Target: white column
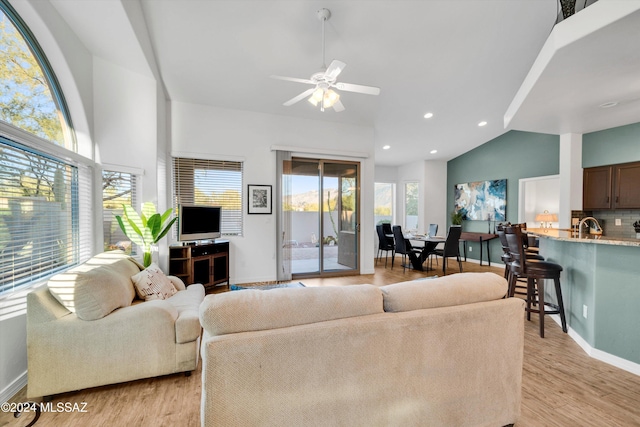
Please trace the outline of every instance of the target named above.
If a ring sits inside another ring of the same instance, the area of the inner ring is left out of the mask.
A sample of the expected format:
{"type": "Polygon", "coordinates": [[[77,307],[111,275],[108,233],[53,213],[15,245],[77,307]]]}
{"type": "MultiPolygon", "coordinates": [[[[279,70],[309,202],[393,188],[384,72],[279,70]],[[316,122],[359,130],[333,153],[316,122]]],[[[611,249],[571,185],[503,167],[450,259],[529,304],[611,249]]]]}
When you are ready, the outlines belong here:
{"type": "Polygon", "coordinates": [[[559,221],[559,228],[566,229],[571,228],[571,210],[582,210],[583,169],[582,168],[582,134],[569,134],[560,135],[559,171],[560,173],[560,200],[558,217],[559,221]]]}

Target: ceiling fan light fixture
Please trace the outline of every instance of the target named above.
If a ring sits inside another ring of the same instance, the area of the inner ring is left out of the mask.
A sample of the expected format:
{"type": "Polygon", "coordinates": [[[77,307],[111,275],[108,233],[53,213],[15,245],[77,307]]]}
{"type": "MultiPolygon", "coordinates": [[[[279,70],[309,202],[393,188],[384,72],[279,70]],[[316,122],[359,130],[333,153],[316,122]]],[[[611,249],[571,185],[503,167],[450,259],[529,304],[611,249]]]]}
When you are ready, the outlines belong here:
{"type": "Polygon", "coordinates": [[[312,93],[312,94],[310,98],[308,100],[312,105],[316,106],[321,102],[322,102],[325,95],[324,94],[324,89],[319,87],[312,93]]]}
{"type": "Polygon", "coordinates": [[[340,99],[340,95],[334,91],[330,89],[326,91],[325,92],[323,100],[323,106],[324,108],[328,108],[333,107],[334,104],[340,99]]]}

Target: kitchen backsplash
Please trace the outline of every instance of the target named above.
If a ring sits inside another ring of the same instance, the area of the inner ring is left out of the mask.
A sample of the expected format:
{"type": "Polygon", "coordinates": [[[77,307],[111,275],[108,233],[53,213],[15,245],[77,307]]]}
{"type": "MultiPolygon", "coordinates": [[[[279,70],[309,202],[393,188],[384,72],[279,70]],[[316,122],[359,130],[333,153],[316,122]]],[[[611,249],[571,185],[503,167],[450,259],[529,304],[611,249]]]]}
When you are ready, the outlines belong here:
{"type": "Polygon", "coordinates": [[[586,211],[572,211],[572,218],[583,218],[586,216],[592,216],[596,218],[601,225],[605,236],[623,238],[636,238],[636,233],[632,224],[637,221],[640,221],[640,210],[603,210],[590,212],[586,211]],[[615,220],[620,218],[621,225],[617,226],[615,220]]]}

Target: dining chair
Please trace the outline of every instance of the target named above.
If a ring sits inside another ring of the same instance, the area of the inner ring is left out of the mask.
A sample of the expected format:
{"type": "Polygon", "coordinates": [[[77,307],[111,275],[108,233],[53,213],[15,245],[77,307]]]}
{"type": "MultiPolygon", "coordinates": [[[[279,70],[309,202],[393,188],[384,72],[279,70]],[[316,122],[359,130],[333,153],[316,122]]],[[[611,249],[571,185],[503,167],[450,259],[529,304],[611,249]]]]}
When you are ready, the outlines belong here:
{"type": "Polygon", "coordinates": [[[394,239],[389,237],[385,232],[383,224],[378,224],[380,225],[376,225],[376,229],[378,237],[379,242],[378,246],[378,250],[376,258],[376,265],[381,255],[382,251],[385,251],[385,269],[387,266],[389,250],[392,254],[392,264],[391,269],[394,265],[395,253],[395,246],[394,239]]]}
{"type": "Polygon", "coordinates": [[[397,225],[392,226],[392,230],[395,242],[395,253],[402,254],[402,258],[403,274],[408,266],[410,269],[412,265],[420,265],[419,259],[417,258],[421,256],[422,252],[419,248],[413,248],[409,240],[404,237],[401,226],[397,225]],[[409,265],[406,264],[406,258],[409,257],[411,264],[409,265]]]}
{"type": "MultiPolygon", "coordinates": [[[[429,225],[427,236],[428,235],[429,237],[433,237],[437,236],[438,228],[438,224],[433,224],[433,223],[429,225]]],[[[428,255],[429,262],[432,267],[433,259],[435,256],[435,252],[434,254],[432,250],[428,255]]],[[[436,258],[436,264],[438,264],[437,257],[436,258]]]]}
{"type": "Polygon", "coordinates": [[[440,249],[435,249],[434,254],[443,258],[443,275],[446,275],[447,258],[456,257],[459,267],[460,272],[462,272],[462,266],[460,257],[459,246],[459,242],[462,230],[461,226],[457,225],[453,225],[450,227],[445,241],[444,248],[440,249]]]}

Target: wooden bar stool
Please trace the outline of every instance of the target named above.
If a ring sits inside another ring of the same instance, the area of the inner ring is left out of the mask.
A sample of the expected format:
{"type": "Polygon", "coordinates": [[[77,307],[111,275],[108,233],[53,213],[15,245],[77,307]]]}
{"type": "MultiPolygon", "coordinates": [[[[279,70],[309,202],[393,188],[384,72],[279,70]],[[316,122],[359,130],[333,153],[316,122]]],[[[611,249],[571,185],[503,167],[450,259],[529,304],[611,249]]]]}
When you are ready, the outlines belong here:
{"type": "MultiPolygon", "coordinates": [[[[501,258],[505,265],[504,278],[511,284],[512,268],[511,264],[512,260],[512,256],[506,237],[504,230],[505,226],[512,226],[509,224],[498,224],[495,229],[501,243],[503,251],[501,258]]],[[[523,295],[527,295],[526,288],[526,278],[516,278],[513,289],[509,289],[508,295],[512,297],[516,294],[523,295]],[[519,282],[524,282],[524,284],[520,286],[519,282]]],[[[529,260],[537,260],[544,261],[544,257],[538,254],[530,253],[525,250],[525,257],[529,260]]]]}
{"type": "Polygon", "coordinates": [[[526,310],[527,314],[527,320],[531,320],[531,312],[539,314],[540,337],[544,338],[544,314],[560,314],[563,333],[567,331],[565,313],[560,284],[560,274],[563,268],[558,264],[541,260],[527,259],[523,244],[521,227],[511,227],[504,227],[504,231],[512,258],[511,265],[511,274],[509,286],[509,296],[513,296],[518,278],[526,278],[527,282],[526,310]],[[544,301],[544,283],[545,279],[554,280],[557,304],[544,301]],[[536,290],[537,292],[537,308],[532,308],[532,304],[536,304],[536,290]],[[549,306],[551,310],[544,308],[549,306]]]}

